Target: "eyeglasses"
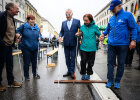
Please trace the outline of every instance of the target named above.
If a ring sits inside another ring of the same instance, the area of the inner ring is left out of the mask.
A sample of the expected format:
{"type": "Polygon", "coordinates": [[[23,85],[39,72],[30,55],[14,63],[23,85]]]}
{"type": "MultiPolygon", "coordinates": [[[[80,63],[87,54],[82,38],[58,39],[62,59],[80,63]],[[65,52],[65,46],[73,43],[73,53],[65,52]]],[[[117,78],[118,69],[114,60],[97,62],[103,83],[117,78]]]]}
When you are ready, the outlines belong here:
{"type": "Polygon", "coordinates": [[[66,14],[66,17],[69,17],[73,14],[66,14]]]}

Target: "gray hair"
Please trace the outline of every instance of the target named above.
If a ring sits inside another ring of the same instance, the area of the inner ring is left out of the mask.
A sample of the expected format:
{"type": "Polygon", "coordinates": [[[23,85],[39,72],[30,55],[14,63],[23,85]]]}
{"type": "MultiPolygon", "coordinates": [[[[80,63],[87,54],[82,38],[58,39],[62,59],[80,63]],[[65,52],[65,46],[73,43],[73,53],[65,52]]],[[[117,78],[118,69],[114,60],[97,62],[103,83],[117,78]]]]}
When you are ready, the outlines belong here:
{"type": "Polygon", "coordinates": [[[70,13],[73,14],[73,11],[70,9],[66,9],[66,13],[68,11],[72,12],[70,13]]]}
{"type": "Polygon", "coordinates": [[[14,7],[15,4],[13,2],[9,2],[11,3],[6,4],[5,9],[8,10],[9,10],[14,7]]]}

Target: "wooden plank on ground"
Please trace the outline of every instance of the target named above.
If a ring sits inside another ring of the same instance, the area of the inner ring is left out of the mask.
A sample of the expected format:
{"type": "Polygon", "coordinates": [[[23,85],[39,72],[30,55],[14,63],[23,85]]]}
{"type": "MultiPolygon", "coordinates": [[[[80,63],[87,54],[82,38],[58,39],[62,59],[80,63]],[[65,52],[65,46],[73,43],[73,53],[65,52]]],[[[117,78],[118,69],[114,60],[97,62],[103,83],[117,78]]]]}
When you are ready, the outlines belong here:
{"type": "Polygon", "coordinates": [[[47,68],[56,67],[56,64],[54,63],[50,63],[45,67],[47,68]]]}
{"type": "Polygon", "coordinates": [[[54,83],[107,83],[107,81],[97,80],[55,80],[54,83]]]}

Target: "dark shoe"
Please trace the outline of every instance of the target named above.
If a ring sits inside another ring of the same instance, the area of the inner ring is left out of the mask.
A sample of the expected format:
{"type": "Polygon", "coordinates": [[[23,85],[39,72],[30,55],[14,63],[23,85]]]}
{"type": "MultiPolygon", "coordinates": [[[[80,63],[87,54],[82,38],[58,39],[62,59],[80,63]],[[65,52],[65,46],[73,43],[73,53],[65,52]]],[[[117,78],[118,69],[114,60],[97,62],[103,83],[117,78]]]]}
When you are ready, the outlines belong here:
{"type": "Polygon", "coordinates": [[[15,81],[13,83],[8,85],[8,87],[13,88],[18,88],[22,87],[22,84],[18,83],[15,81]]]}
{"type": "Polygon", "coordinates": [[[67,73],[62,76],[64,77],[71,76],[71,73],[67,72],[67,73]]]}
{"type": "Polygon", "coordinates": [[[2,92],[6,91],[6,88],[2,85],[0,85],[0,92],[2,92]]]}
{"type": "Polygon", "coordinates": [[[33,78],[38,79],[40,79],[40,76],[38,74],[35,76],[33,76],[33,78]]]}
{"type": "Polygon", "coordinates": [[[77,79],[76,78],[74,74],[71,74],[71,78],[73,79],[77,79]]]}
{"type": "Polygon", "coordinates": [[[30,78],[29,77],[25,77],[26,82],[27,81],[30,81],[30,78]]]}
{"type": "Polygon", "coordinates": [[[139,70],[140,70],[140,67],[137,67],[134,69],[139,70]]]}

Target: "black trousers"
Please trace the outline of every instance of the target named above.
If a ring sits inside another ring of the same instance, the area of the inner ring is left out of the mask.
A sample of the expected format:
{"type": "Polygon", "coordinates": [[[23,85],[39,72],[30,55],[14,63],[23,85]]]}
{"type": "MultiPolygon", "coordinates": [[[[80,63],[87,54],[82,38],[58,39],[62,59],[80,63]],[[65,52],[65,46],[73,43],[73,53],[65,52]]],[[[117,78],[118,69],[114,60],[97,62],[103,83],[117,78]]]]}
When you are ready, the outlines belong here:
{"type": "Polygon", "coordinates": [[[137,43],[137,48],[139,56],[139,68],[140,66],[140,42],[137,43]]]}
{"type": "Polygon", "coordinates": [[[135,49],[130,50],[129,48],[126,59],[125,64],[132,64],[134,52],[135,52],[135,49]]]}
{"type": "Polygon", "coordinates": [[[82,75],[87,73],[88,75],[92,75],[93,73],[92,67],[93,67],[95,59],[95,56],[96,52],[95,51],[91,52],[82,51],[81,49],[81,69],[80,74],[82,75]],[[88,65],[88,66],[85,65],[89,64],[88,65]]]}
{"type": "Polygon", "coordinates": [[[6,63],[6,68],[7,76],[8,84],[12,84],[14,80],[13,71],[13,61],[12,50],[12,46],[0,46],[0,85],[2,81],[2,74],[4,66],[6,63]]]}

